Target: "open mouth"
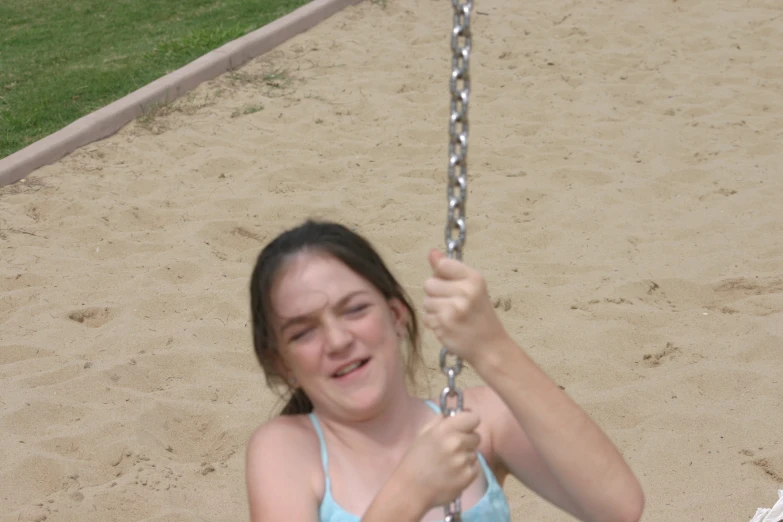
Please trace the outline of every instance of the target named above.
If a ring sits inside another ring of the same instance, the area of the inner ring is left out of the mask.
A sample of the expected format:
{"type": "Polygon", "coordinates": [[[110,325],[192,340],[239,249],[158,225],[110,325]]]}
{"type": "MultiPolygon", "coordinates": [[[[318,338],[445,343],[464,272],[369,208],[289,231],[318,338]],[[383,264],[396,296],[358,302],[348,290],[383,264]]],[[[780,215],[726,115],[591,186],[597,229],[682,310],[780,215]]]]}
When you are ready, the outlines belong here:
{"type": "Polygon", "coordinates": [[[366,358],[355,362],[349,365],[342,368],[337,372],[336,371],[333,375],[334,378],[343,378],[351,374],[364,367],[370,359],[366,358]]]}

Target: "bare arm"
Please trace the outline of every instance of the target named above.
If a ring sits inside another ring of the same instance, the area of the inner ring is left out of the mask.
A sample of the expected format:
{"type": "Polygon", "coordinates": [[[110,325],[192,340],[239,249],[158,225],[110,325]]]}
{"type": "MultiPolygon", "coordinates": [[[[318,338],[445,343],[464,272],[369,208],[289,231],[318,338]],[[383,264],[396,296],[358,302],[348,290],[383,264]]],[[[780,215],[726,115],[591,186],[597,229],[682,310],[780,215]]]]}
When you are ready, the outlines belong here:
{"type": "Polygon", "coordinates": [[[398,469],[390,478],[375,498],[362,518],[360,522],[420,522],[428,510],[414,490],[410,492],[407,486],[410,482],[405,479],[402,472],[398,469]]]}
{"type": "Polygon", "coordinates": [[[580,407],[558,388],[509,337],[483,352],[488,355],[475,360],[476,369],[492,389],[482,392],[492,419],[493,448],[509,471],[543,497],[585,522],[635,522],[640,519],[644,503],[644,495],[636,478],[611,441],[580,407]]]}
{"type": "Polygon", "coordinates": [[[534,492],[551,503],[580,520],[587,520],[578,505],[560,483],[549,467],[546,461],[534,446],[508,407],[494,390],[487,386],[479,386],[466,390],[466,400],[479,409],[483,424],[487,426],[489,442],[495,459],[493,465],[516,478],[534,492]]]}
{"type": "Polygon", "coordinates": [[[490,300],[484,279],[478,272],[457,260],[449,259],[441,252],[432,249],[429,259],[434,274],[425,282],[424,323],[452,353],[468,361],[501,399],[506,408],[498,407],[500,421],[492,419],[495,452],[512,473],[558,505],[586,522],[636,522],[640,519],[644,503],[644,496],[639,483],[622,457],[605,434],[524,352],[508,335],[490,300]]]}

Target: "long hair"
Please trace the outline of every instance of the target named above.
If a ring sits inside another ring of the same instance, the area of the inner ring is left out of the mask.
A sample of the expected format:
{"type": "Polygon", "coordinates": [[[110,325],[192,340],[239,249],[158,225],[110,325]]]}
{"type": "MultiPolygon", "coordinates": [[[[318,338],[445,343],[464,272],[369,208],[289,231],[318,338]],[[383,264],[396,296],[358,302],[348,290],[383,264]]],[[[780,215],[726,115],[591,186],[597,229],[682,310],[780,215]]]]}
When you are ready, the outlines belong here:
{"type": "Polygon", "coordinates": [[[391,273],[377,252],[366,239],[342,225],[331,222],[308,220],[302,224],[279,235],[261,251],[251,277],[250,287],[253,342],[256,356],[265,374],[268,386],[278,391],[283,390],[282,398],[288,401],[280,414],[287,415],[310,413],[313,409],[313,403],[302,388],[292,388],[277,369],[279,355],[279,344],[272,327],[274,315],[271,299],[271,289],[283,267],[297,254],[304,251],[324,253],[334,257],[371,284],[387,299],[397,298],[408,310],[406,369],[409,378],[414,381],[416,365],[421,361],[419,331],[417,319],[409,298],[402,287],[391,273]]]}

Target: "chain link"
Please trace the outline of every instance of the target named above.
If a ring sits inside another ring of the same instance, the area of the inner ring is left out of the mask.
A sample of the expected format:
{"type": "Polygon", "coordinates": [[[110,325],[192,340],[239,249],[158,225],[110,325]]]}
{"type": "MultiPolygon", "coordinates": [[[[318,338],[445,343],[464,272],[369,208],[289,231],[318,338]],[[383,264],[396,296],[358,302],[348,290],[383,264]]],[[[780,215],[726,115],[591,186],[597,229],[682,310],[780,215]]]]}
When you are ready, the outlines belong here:
{"type": "MultiPolygon", "coordinates": [[[[471,37],[470,18],[473,8],[473,0],[452,0],[454,16],[451,39],[452,59],[452,69],[450,81],[449,159],[448,168],[447,195],[448,207],[445,239],[448,256],[461,261],[466,240],[467,159],[468,145],[468,107],[470,86],[469,61],[471,46],[471,37]]],[[[440,406],[444,416],[453,416],[463,410],[463,392],[456,384],[456,376],[462,371],[462,360],[457,356],[454,365],[449,365],[447,360],[450,354],[445,345],[440,352],[440,367],[447,379],[447,384],[440,395],[440,406]]],[[[444,522],[461,522],[461,505],[459,497],[444,507],[445,517],[444,522]]]]}

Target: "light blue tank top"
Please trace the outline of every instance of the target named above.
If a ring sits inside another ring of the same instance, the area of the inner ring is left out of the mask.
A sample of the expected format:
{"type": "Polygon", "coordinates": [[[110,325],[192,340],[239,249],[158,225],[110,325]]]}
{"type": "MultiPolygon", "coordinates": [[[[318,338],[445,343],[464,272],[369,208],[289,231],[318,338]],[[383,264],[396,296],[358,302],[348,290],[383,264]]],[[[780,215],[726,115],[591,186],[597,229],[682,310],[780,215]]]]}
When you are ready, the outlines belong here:
{"type": "MultiPolygon", "coordinates": [[[[487,490],[478,503],[468,510],[462,513],[462,522],[510,522],[510,508],[504,493],[483,456],[479,453],[478,458],[487,481],[487,490]]],[[[318,420],[314,413],[309,413],[309,417],[313,425],[319,440],[321,457],[325,480],[325,488],[324,495],[319,508],[319,522],[360,522],[360,517],[349,513],[339,506],[332,496],[330,478],[328,472],[328,458],[325,441],[322,429],[318,420]]],[[[430,401],[425,401],[436,413],[441,414],[439,408],[430,401]]]]}

